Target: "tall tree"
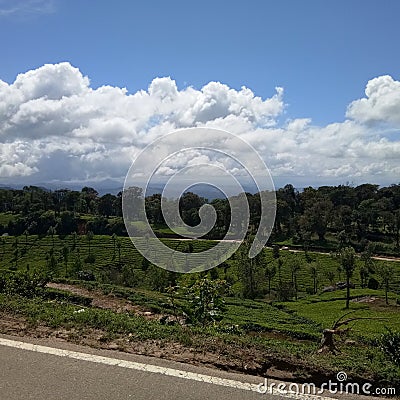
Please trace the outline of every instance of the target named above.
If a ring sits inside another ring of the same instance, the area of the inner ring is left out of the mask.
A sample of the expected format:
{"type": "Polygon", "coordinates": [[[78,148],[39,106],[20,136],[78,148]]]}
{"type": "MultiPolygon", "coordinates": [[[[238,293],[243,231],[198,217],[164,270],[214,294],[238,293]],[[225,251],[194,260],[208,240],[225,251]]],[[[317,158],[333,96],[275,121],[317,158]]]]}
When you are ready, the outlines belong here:
{"type": "Polygon", "coordinates": [[[69,253],[69,249],[67,245],[65,243],[63,247],[62,254],[63,258],[65,267],[65,275],[67,278],[68,272],[68,265],[69,253]]]}
{"type": "Polygon", "coordinates": [[[271,265],[266,267],[265,271],[265,275],[268,281],[268,293],[270,296],[271,292],[271,284],[272,280],[275,276],[277,272],[276,268],[274,264],[271,265]]]}
{"type": "Polygon", "coordinates": [[[238,251],[237,261],[238,269],[240,273],[243,290],[243,296],[246,298],[254,299],[257,294],[259,277],[261,272],[261,269],[264,263],[264,255],[262,251],[253,258],[249,258],[249,251],[251,246],[251,242],[248,238],[243,241],[238,251]]]}
{"type": "Polygon", "coordinates": [[[346,309],[348,309],[350,304],[350,280],[353,275],[355,267],[355,250],[351,247],[346,247],[341,250],[339,254],[340,264],[342,268],[346,275],[346,309]]]}
{"type": "Polygon", "coordinates": [[[377,272],[381,279],[381,283],[384,288],[385,292],[385,301],[387,305],[389,304],[388,295],[388,293],[390,289],[390,285],[393,279],[394,275],[394,268],[390,265],[386,263],[377,269],[377,272]]]}
{"type": "Polygon", "coordinates": [[[295,298],[297,301],[298,293],[297,276],[301,268],[301,264],[299,260],[296,258],[291,262],[290,266],[291,276],[291,280],[294,290],[295,294],[295,298]]]}
{"type": "Polygon", "coordinates": [[[318,279],[318,267],[316,263],[312,263],[310,267],[310,273],[313,283],[313,294],[315,294],[317,293],[318,279]]]}
{"type": "Polygon", "coordinates": [[[88,242],[89,257],[91,254],[91,241],[93,240],[94,236],[93,232],[92,231],[88,231],[86,235],[88,242]]]}

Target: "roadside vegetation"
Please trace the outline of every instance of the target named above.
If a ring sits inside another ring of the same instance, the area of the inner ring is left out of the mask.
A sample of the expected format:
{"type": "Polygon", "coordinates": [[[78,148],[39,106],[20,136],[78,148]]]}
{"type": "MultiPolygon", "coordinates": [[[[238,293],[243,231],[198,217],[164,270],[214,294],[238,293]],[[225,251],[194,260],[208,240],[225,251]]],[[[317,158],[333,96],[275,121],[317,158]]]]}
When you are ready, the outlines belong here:
{"type": "MultiPolygon", "coordinates": [[[[86,344],[204,364],[237,371],[319,383],[331,378],[339,371],[345,371],[352,380],[400,388],[399,342],[400,328],[400,262],[396,260],[398,249],[397,211],[400,205],[399,186],[380,189],[373,185],[312,189],[297,194],[290,185],[278,191],[278,217],[271,242],[258,256],[250,261],[247,256],[253,233],[257,226],[257,195],[248,195],[254,210],[248,238],[231,258],[208,272],[181,275],[158,268],[141,256],[127,237],[118,206],[120,196],[105,195],[100,197],[94,189],[84,188],[81,192],[65,191],[48,192],[39,188],[30,187],[20,191],[0,190],[0,226],[3,234],[0,238],[0,333],[52,336],[86,344]],[[327,330],[334,330],[335,351],[320,344],[327,330]]],[[[160,197],[155,195],[146,200],[149,213],[156,232],[167,246],[186,253],[201,252],[215,246],[224,231],[229,214],[223,200],[215,200],[220,222],[206,240],[180,240],[165,227],[158,211],[160,197]]],[[[181,211],[188,224],[197,224],[198,209],[206,200],[190,193],[183,201],[181,211]]]]}

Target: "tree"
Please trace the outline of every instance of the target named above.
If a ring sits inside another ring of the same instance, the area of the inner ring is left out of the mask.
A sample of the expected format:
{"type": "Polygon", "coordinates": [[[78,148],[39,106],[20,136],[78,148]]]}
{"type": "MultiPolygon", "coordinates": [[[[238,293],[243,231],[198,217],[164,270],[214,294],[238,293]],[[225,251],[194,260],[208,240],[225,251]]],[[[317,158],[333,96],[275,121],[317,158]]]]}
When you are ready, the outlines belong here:
{"type": "Polygon", "coordinates": [[[325,273],[326,277],[331,285],[334,286],[335,280],[335,272],[331,270],[329,270],[325,273]]]}
{"type": "Polygon", "coordinates": [[[19,250],[18,244],[19,246],[19,241],[17,236],[13,244],[14,252],[15,267],[17,270],[18,266],[19,250]]]}
{"type": "Polygon", "coordinates": [[[272,254],[274,259],[279,259],[280,257],[280,250],[278,245],[273,245],[272,248],[272,254]]]}
{"type": "Polygon", "coordinates": [[[355,265],[355,250],[351,247],[345,247],[340,251],[339,256],[340,264],[346,276],[346,309],[350,308],[349,307],[350,299],[350,279],[354,273],[355,265]]]}
{"type": "Polygon", "coordinates": [[[116,250],[116,244],[117,236],[114,232],[112,236],[112,238],[111,236],[113,243],[113,254],[112,259],[115,260],[116,250]]]}
{"type": "Polygon", "coordinates": [[[301,265],[298,259],[296,258],[297,259],[293,260],[290,266],[291,276],[291,281],[294,289],[295,295],[295,299],[297,300],[298,289],[297,282],[297,275],[301,268],[301,265]]]}
{"type": "Polygon", "coordinates": [[[271,284],[272,280],[275,276],[277,272],[275,265],[272,264],[271,266],[267,266],[265,271],[265,275],[268,281],[268,293],[270,296],[271,292],[271,284]]]}
{"type": "Polygon", "coordinates": [[[367,285],[369,276],[369,272],[368,268],[363,265],[361,265],[359,269],[360,280],[361,288],[365,288],[367,285]]]}
{"type": "Polygon", "coordinates": [[[54,249],[55,244],[54,239],[54,235],[56,234],[56,230],[54,226],[50,226],[47,232],[47,235],[51,236],[52,242],[52,248],[54,249]]]}
{"type": "Polygon", "coordinates": [[[360,268],[359,274],[360,272],[361,287],[364,288],[367,286],[368,280],[370,273],[374,273],[374,261],[372,258],[374,247],[372,243],[367,242],[365,248],[365,249],[361,254],[360,258],[363,263],[363,264],[360,268]]]}
{"type": "Polygon", "coordinates": [[[114,195],[108,193],[101,197],[98,201],[98,212],[102,215],[108,218],[111,215],[115,215],[116,213],[114,207],[115,202],[116,198],[114,195]]]}
{"type": "Polygon", "coordinates": [[[69,249],[67,245],[65,244],[64,244],[62,253],[65,267],[65,274],[66,278],[68,274],[68,265],[69,253],[69,249]]]}
{"type": "Polygon", "coordinates": [[[118,240],[117,239],[116,244],[118,251],[118,263],[121,264],[121,248],[122,244],[120,240],[118,240]]]}
{"type": "Polygon", "coordinates": [[[76,247],[77,241],[77,234],[78,233],[74,232],[72,234],[72,242],[73,240],[72,247],[72,251],[74,251],[76,247]]]}
{"type": "Polygon", "coordinates": [[[29,232],[27,228],[24,232],[25,240],[25,249],[27,249],[28,245],[28,238],[29,232]]]}
{"type": "Polygon", "coordinates": [[[94,235],[92,231],[88,231],[86,235],[88,241],[88,245],[89,257],[91,254],[91,241],[93,240],[94,236],[94,235]]]}
{"type": "Polygon", "coordinates": [[[343,320],[343,318],[356,311],[354,310],[343,314],[339,319],[335,321],[331,329],[324,329],[323,332],[320,347],[318,351],[320,353],[326,352],[330,352],[335,355],[340,350],[336,346],[334,338],[336,334],[336,336],[340,336],[346,334],[351,328],[351,326],[343,329],[339,329],[343,326],[348,326],[352,322],[360,320],[382,319],[381,318],[361,317],[354,317],[343,320]]]}
{"type": "Polygon", "coordinates": [[[317,266],[314,262],[310,267],[310,274],[313,281],[313,294],[316,294],[317,292],[318,269],[317,266]]]}
{"type": "Polygon", "coordinates": [[[390,285],[392,280],[393,280],[394,274],[394,269],[391,265],[387,264],[385,264],[376,270],[381,279],[381,283],[385,290],[385,301],[387,305],[389,304],[388,297],[388,293],[390,289],[390,285]]]}
{"type": "Polygon", "coordinates": [[[193,285],[185,289],[185,296],[188,300],[189,307],[185,311],[189,322],[193,324],[199,324],[203,326],[213,323],[222,319],[222,314],[225,309],[225,304],[223,298],[223,294],[227,291],[227,286],[226,282],[218,279],[214,281],[206,277],[197,280],[193,285]]]}
{"type": "Polygon", "coordinates": [[[249,252],[251,245],[249,238],[248,238],[243,241],[240,247],[237,254],[238,269],[240,273],[242,283],[243,291],[243,296],[246,298],[255,299],[257,292],[257,281],[261,271],[261,268],[264,263],[264,255],[262,251],[252,258],[249,258],[249,252]]]}

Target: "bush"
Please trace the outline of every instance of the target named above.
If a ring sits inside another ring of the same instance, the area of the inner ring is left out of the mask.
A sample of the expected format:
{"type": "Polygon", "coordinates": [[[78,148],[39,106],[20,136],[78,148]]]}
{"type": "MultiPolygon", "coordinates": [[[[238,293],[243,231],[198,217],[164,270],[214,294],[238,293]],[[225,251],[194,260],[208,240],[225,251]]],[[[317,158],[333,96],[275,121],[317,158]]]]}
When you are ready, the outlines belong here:
{"type": "Polygon", "coordinates": [[[93,273],[94,272],[88,271],[78,271],[77,273],[77,277],[79,280],[90,281],[95,281],[95,277],[93,273]]]}
{"type": "Polygon", "coordinates": [[[377,290],[379,287],[379,282],[374,278],[370,278],[368,282],[368,289],[377,290]]]}
{"type": "Polygon", "coordinates": [[[277,299],[280,301],[288,301],[295,297],[295,290],[292,283],[287,282],[283,282],[278,286],[277,291],[277,299]]]}
{"type": "Polygon", "coordinates": [[[42,273],[34,272],[28,272],[20,272],[10,273],[0,276],[0,292],[8,294],[17,294],[26,297],[33,297],[39,293],[46,285],[48,283],[49,279],[48,275],[42,273]]]}
{"type": "Polygon", "coordinates": [[[400,366],[400,332],[396,331],[392,331],[391,329],[387,328],[387,332],[383,334],[380,340],[380,346],[381,350],[385,353],[388,358],[397,365],[400,366]]]}
{"type": "Polygon", "coordinates": [[[84,260],[85,263],[91,264],[95,263],[96,259],[94,255],[93,254],[89,254],[84,260]]]}

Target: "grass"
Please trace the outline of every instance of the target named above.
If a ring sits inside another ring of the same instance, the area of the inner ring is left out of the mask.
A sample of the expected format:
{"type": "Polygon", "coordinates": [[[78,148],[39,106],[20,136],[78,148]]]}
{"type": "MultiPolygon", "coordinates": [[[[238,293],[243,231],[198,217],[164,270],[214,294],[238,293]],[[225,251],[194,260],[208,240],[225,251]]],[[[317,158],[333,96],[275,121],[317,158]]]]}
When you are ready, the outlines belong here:
{"type": "Polygon", "coordinates": [[[386,327],[396,331],[400,331],[400,307],[394,304],[394,298],[392,297],[392,306],[385,306],[382,299],[384,295],[383,291],[366,290],[353,290],[352,295],[356,297],[371,297],[376,299],[373,303],[363,302],[351,302],[349,311],[345,309],[345,291],[333,293],[326,293],[318,297],[314,296],[295,302],[291,302],[281,303],[285,310],[293,312],[296,316],[308,318],[326,328],[330,328],[336,320],[347,312],[352,312],[349,316],[343,319],[356,317],[360,317],[364,319],[352,323],[353,331],[352,335],[357,338],[372,342],[378,338],[386,331],[386,327]]]}
{"type": "Polygon", "coordinates": [[[0,213],[0,225],[7,226],[9,222],[14,221],[18,218],[18,214],[14,214],[10,212],[3,212],[5,213],[0,213]]]}
{"type": "MultiPolygon", "coordinates": [[[[376,346],[371,346],[362,341],[349,345],[342,343],[340,357],[317,353],[319,335],[324,324],[331,321],[335,313],[342,311],[336,300],[328,302],[329,317],[322,319],[315,305],[328,304],[324,302],[303,304],[298,308],[293,308],[294,304],[284,304],[285,308],[279,308],[257,301],[228,299],[228,309],[225,317],[220,325],[213,327],[198,327],[188,330],[186,326],[161,324],[156,320],[149,320],[134,314],[120,313],[79,304],[79,298],[70,299],[58,297],[50,299],[46,296],[29,299],[11,295],[0,294],[0,312],[22,316],[26,318],[30,325],[44,324],[52,329],[79,330],[79,338],[90,336],[90,330],[96,330],[96,334],[109,340],[116,339],[141,343],[156,343],[163,348],[168,347],[168,343],[177,343],[195,353],[208,353],[216,355],[219,364],[241,361],[245,363],[255,362],[261,365],[267,361],[285,365],[301,378],[313,376],[315,380],[319,375],[324,376],[343,370],[356,379],[369,379],[375,382],[390,382],[392,386],[399,385],[400,368],[395,366],[386,359],[376,346]],[[232,324],[238,324],[237,330],[229,330],[232,324]],[[266,328],[256,330],[257,326],[266,328]],[[285,333],[280,335],[275,332],[285,333]],[[297,333],[301,334],[298,339],[297,333]]],[[[156,302],[161,307],[166,297],[142,291],[140,295],[143,302],[156,302]]],[[[121,290],[120,295],[133,298],[139,295],[133,290],[114,287],[114,294],[121,290]]],[[[113,288],[104,286],[105,291],[113,288]]],[[[257,369],[253,373],[261,373],[257,369]]]]}
{"type": "MultiPolygon", "coordinates": [[[[226,310],[220,325],[205,328],[197,327],[189,328],[178,325],[169,326],[132,314],[115,312],[92,307],[86,299],[57,290],[47,290],[44,296],[30,299],[0,294],[0,312],[24,316],[33,324],[43,323],[52,328],[100,329],[111,337],[115,335],[137,341],[151,340],[175,343],[202,351],[222,352],[233,359],[251,356],[262,364],[263,360],[274,357],[293,365],[305,374],[311,370],[332,372],[341,370],[379,382],[400,380],[400,369],[386,359],[376,344],[386,326],[400,332],[400,307],[395,305],[398,294],[390,292],[390,307],[383,304],[384,291],[380,290],[359,289],[360,280],[356,272],[352,280],[358,288],[351,290],[352,297],[356,299],[371,297],[379,300],[372,302],[351,301],[350,310],[355,312],[351,315],[369,319],[355,322],[353,328],[347,337],[352,343],[340,342],[341,355],[335,357],[317,353],[322,330],[331,327],[334,321],[345,313],[345,291],[340,291],[310,295],[305,292],[312,287],[312,278],[304,254],[281,251],[283,281],[290,281],[290,265],[295,262],[300,262],[301,268],[298,275],[299,301],[276,302],[264,296],[258,300],[246,300],[236,297],[226,297],[226,310]],[[84,307],[85,312],[76,312],[84,307]],[[393,379],[393,370],[397,374],[393,379]]],[[[104,271],[108,271],[117,265],[118,249],[114,249],[113,241],[109,236],[96,236],[91,241],[91,250],[96,258],[95,264],[86,264],[82,261],[89,255],[89,244],[86,236],[78,236],[74,248],[72,236],[54,237],[54,253],[58,263],[54,272],[57,280],[80,285],[129,300],[160,314],[172,312],[167,295],[142,287],[132,288],[98,282],[80,282],[63,278],[65,268],[62,256],[63,246],[69,247],[68,270],[72,270],[75,258],[80,254],[83,269],[91,269],[98,278],[104,271]]],[[[29,263],[29,269],[43,269],[46,263],[46,256],[53,247],[52,237],[20,236],[18,247],[18,263],[15,262],[15,237],[4,237],[5,244],[0,245],[0,269],[18,268],[24,271],[29,263]]],[[[318,271],[318,288],[330,285],[326,276],[328,271],[334,271],[336,281],[340,280],[337,271],[338,261],[326,254],[309,253],[318,271]]],[[[147,274],[141,270],[143,257],[134,247],[129,238],[121,237],[121,261],[132,266],[132,271],[140,272],[143,278],[147,274]]],[[[227,269],[228,279],[234,286],[238,284],[238,273],[235,259],[229,261],[231,267],[227,269]]],[[[194,252],[201,252],[214,246],[216,242],[202,240],[192,242],[194,252]]],[[[187,241],[161,239],[167,246],[181,251],[188,247],[187,241]]],[[[399,287],[400,277],[400,262],[391,262],[395,269],[393,288],[399,287]]],[[[265,249],[265,264],[278,263],[273,259],[271,250],[265,249]]],[[[225,278],[225,270],[217,267],[216,271],[221,278],[225,278]]],[[[184,274],[181,279],[182,283],[189,282],[193,277],[184,274]]],[[[279,279],[277,275],[272,282],[272,289],[276,288],[279,279]]],[[[374,261],[378,265],[383,261],[374,261]]],[[[262,289],[266,290],[266,281],[262,289]]]]}

